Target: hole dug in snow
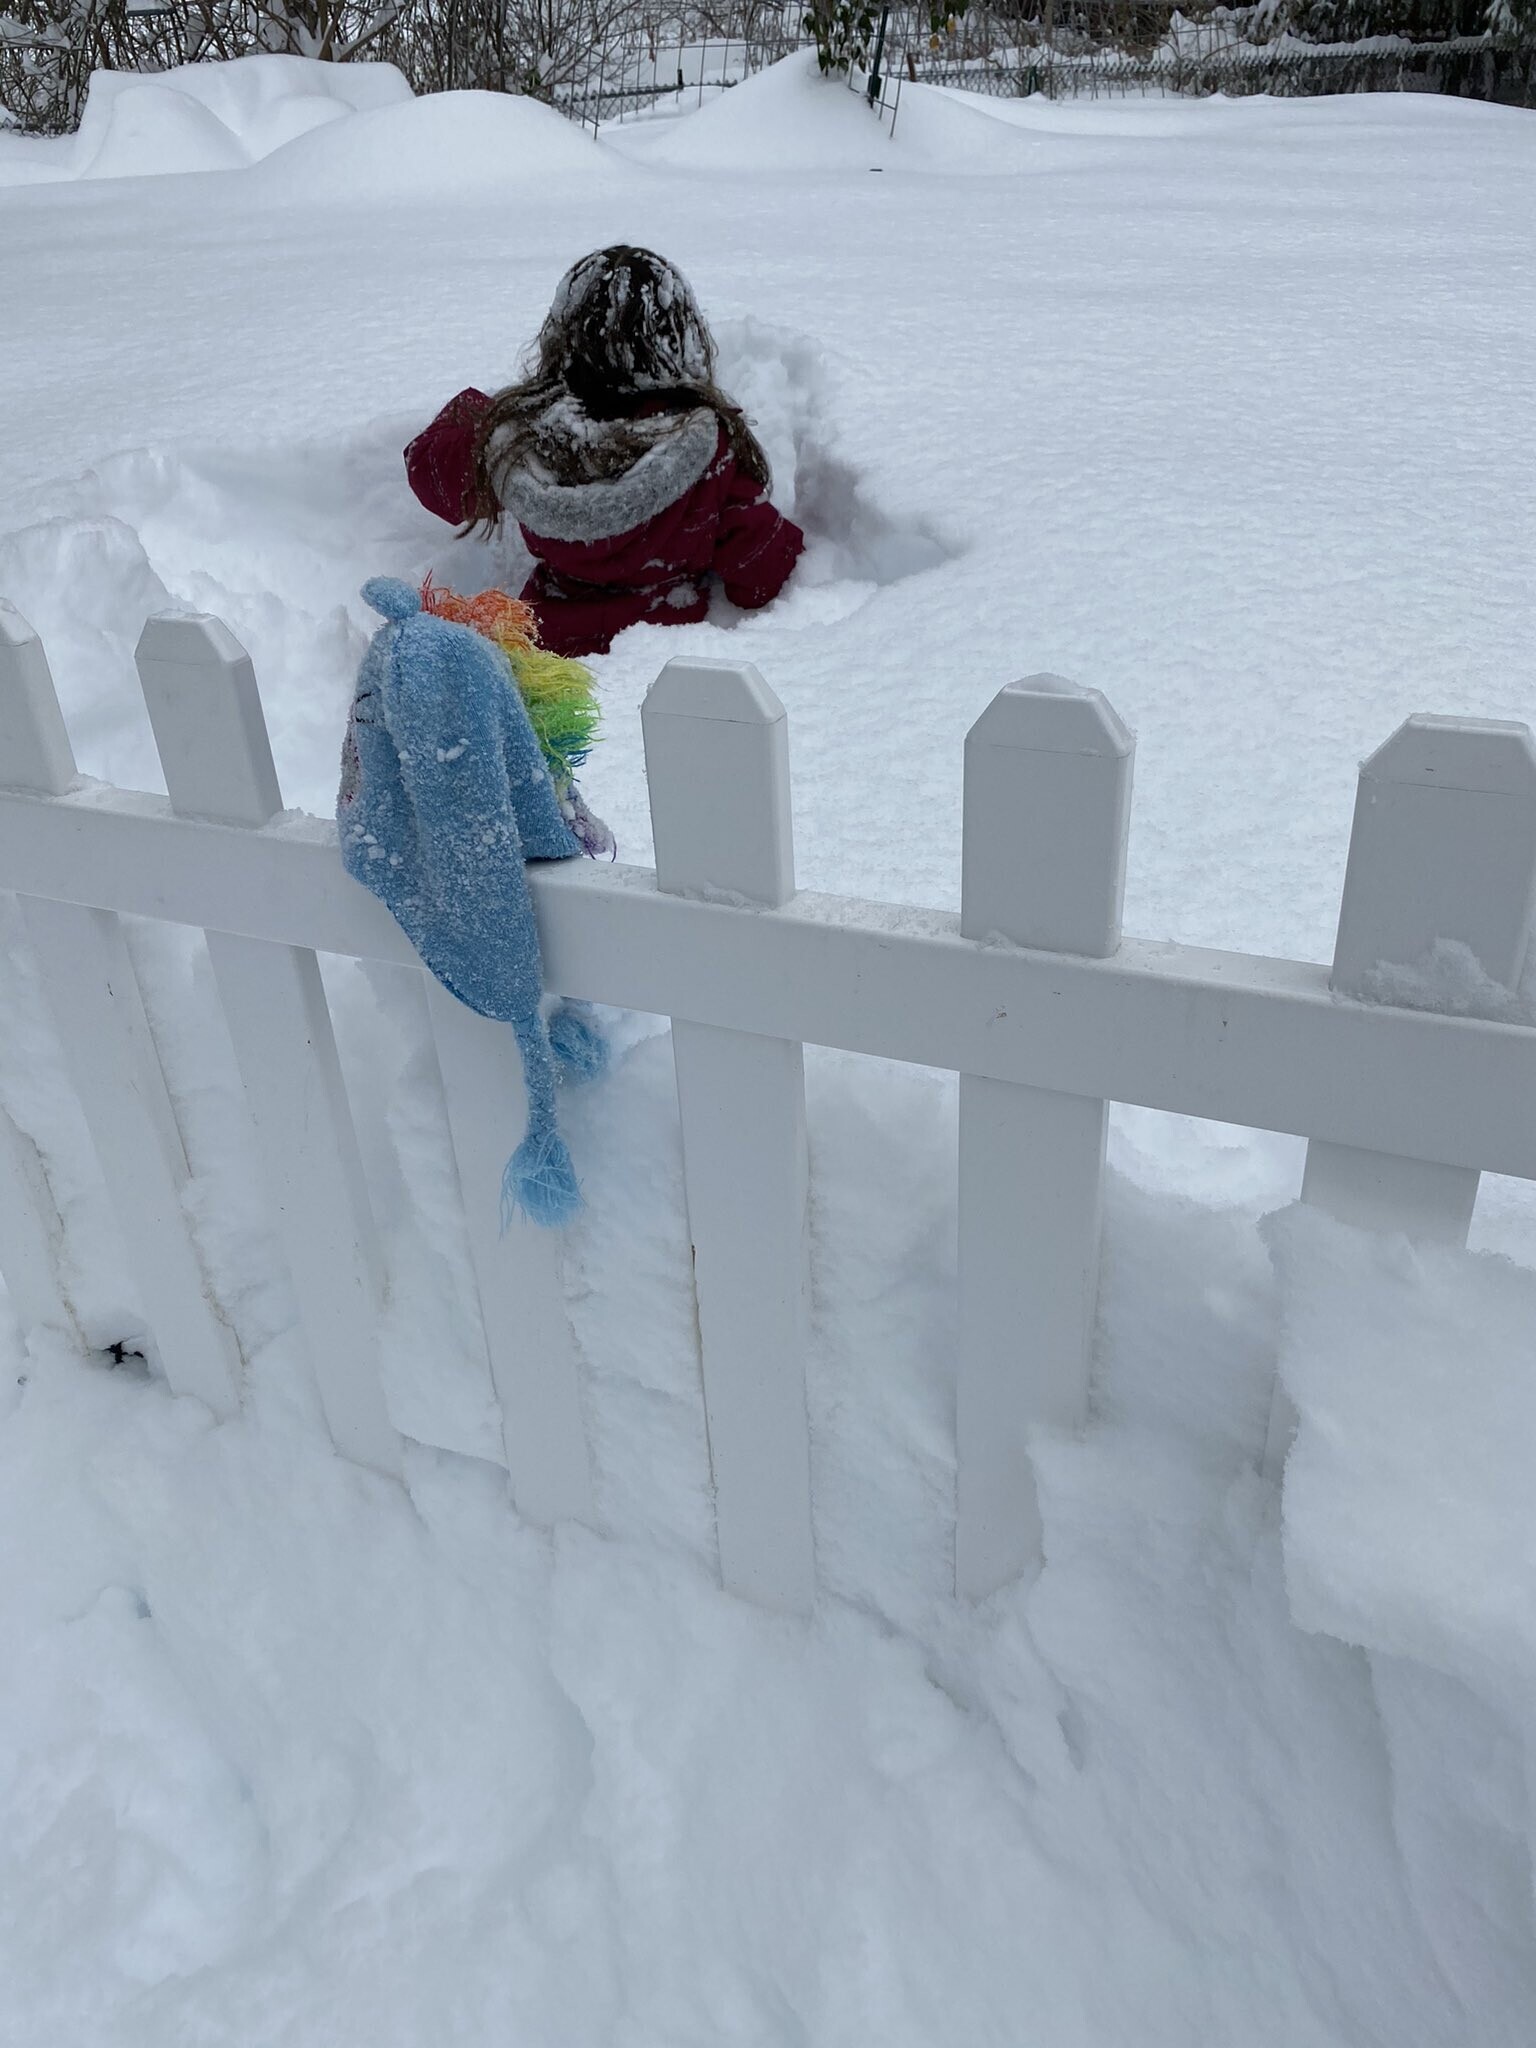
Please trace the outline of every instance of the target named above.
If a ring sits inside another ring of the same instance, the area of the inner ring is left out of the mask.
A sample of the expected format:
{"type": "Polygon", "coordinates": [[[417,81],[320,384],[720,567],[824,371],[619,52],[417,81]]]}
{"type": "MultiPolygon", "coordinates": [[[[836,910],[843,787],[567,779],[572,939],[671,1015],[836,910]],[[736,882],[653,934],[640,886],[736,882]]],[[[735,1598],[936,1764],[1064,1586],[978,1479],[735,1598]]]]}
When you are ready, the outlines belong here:
{"type": "Polygon", "coordinates": [[[824,566],[832,573],[821,580],[849,581],[884,586],[941,566],[954,557],[952,551],[921,526],[905,525],[869,501],[857,472],[837,457],[812,444],[799,450],[795,476],[795,516],[806,531],[813,568],[824,566]]]}
{"type": "Polygon", "coordinates": [[[943,565],[955,553],[921,524],[903,522],[874,504],[860,470],[839,452],[846,401],[833,391],[824,352],[811,337],[748,318],[718,323],[719,381],[747,414],[770,459],[775,479],[775,501],[805,529],[809,547],[795,581],[801,588],[842,584],[878,588],[943,565]]]}

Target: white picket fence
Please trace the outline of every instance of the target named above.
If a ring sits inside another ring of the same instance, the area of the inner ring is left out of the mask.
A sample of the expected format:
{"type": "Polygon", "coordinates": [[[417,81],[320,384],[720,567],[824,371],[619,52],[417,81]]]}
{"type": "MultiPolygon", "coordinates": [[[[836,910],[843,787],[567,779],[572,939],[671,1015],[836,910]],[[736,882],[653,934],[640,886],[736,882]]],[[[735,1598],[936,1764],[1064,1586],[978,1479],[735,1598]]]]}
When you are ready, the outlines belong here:
{"type": "MultiPolygon", "coordinates": [[[[1363,1001],[1377,963],[1418,963],[1438,939],[1460,941],[1494,982],[1519,982],[1536,888],[1536,744],[1524,726],[1416,717],[1363,766],[1333,969],[1120,937],[1134,744],[1104,698],[1041,676],[1000,691],[967,736],[961,915],[796,892],[785,713],[753,668],[673,660],[653,685],[642,714],[657,871],[573,861],[532,871],[549,988],[566,995],[671,1016],[721,1568],[726,1586],[772,1606],[808,1609],[815,1587],[805,1369],[808,1338],[807,1167],[802,1047],[806,1041],[958,1071],[960,1086],[956,1579],[961,1594],[985,1595],[1037,1561],[1040,1535],[1027,1447],[1033,1426],[1083,1421],[1094,1330],[1107,1104],[1116,1100],[1309,1137],[1305,1197],[1359,1222],[1464,1240],[1481,1169],[1536,1178],[1536,1033],[1522,1025],[1363,1001]]],[[[148,622],[137,659],[170,798],[81,784],[41,645],[15,611],[0,605],[0,888],[15,892],[167,1380],[226,1416],[239,1407],[242,1364],[235,1335],[203,1272],[181,1199],[187,1161],[119,920],[135,915],[204,929],[324,1410],[339,1451],[390,1473],[401,1455],[379,1384],[373,1329],[385,1276],[315,953],[418,964],[390,916],[343,872],[330,822],[284,813],[250,660],[218,621],[181,615],[148,622]]],[[[562,1293],[557,1241],[529,1226],[498,1232],[499,1176],[522,1126],[521,1080],[510,1031],[474,1016],[428,980],[428,996],[515,1504],[536,1523],[595,1518],[578,1358],[562,1293]]],[[[61,1229],[37,1150],[0,1112],[0,1270],[25,1323],[70,1325],[54,1262],[61,1229]]]]}

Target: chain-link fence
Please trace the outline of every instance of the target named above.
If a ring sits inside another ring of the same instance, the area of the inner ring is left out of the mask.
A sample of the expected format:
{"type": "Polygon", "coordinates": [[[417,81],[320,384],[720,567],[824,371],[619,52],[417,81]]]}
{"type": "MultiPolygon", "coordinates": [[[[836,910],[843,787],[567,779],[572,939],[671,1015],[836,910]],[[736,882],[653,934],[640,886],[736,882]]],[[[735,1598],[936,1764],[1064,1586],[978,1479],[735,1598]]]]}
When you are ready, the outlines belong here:
{"type": "Polygon", "coordinates": [[[902,58],[909,79],[998,97],[1119,98],[1154,95],[1299,96],[1409,90],[1536,106],[1536,45],[1524,37],[1482,35],[1422,43],[1378,37],[1358,44],[1307,46],[1287,37],[1263,45],[1224,35],[1165,43],[1143,53],[1116,48],[1065,49],[1034,41],[1011,43],[1001,37],[986,51],[965,54],[925,43],[906,45],[902,58]]]}
{"type": "MultiPolygon", "coordinates": [[[[865,64],[850,67],[847,83],[895,127],[903,83],[934,84],[996,97],[1119,98],[1142,96],[1292,96],[1414,90],[1536,106],[1536,34],[1508,30],[1457,34],[1448,31],[1473,15],[1456,0],[1442,0],[1425,20],[1439,23],[1440,33],[1414,26],[1416,0],[1301,0],[1316,18],[1344,26],[1370,25],[1369,4],[1400,30],[1332,44],[1308,44],[1287,27],[1265,37],[1266,28],[1303,17],[1263,6],[1213,10],[1204,21],[1130,0],[1088,0],[1049,28],[1014,7],[972,7],[936,33],[925,8],[894,7],[880,11],[881,28],[865,64]],[[1129,40],[1105,40],[1114,21],[1129,40]]],[[[696,107],[813,39],[800,5],[763,10],[741,34],[714,34],[698,19],[639,30],[622,24],[551,97],[572,118],[596,130],[605,122],[696,107]]]]}
{"type": "Polygon", "coordinates": [[[552,102],[571,119],[595,132],[605,123],[698,107],[799,48],[807,39],[800,5],[757,10],[755,18],[733,33],[729,18],[712,15],[683,16],[667,23],[620,22],[607,38],[585,51],[569,76],[551,90],[552,102]]]}

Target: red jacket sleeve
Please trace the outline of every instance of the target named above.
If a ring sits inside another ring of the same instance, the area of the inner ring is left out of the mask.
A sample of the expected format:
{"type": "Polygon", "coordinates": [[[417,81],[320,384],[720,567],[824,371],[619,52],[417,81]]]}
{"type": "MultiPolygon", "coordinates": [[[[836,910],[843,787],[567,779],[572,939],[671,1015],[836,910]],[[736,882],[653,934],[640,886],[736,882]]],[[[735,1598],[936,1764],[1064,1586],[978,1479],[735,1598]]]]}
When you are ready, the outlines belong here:
{"type": "Polygon", "coordinates": [[[741,607],[754,610],[768,604],[781,591],[805,545],[801,529],[775,509],[762,486],[737,465],[733,471],[720,524],[713,565],[727,599],[741,607]]]}
{"type": "Polygon", "coordinates": [[[486,394],[471,386],[455,396],[405,450],[406,477],[414,494],[430,512],[454,525],[495,512],[497,506],[475,497],[473,468],[475,439],[478,423],[492,401],[486,394]]]}

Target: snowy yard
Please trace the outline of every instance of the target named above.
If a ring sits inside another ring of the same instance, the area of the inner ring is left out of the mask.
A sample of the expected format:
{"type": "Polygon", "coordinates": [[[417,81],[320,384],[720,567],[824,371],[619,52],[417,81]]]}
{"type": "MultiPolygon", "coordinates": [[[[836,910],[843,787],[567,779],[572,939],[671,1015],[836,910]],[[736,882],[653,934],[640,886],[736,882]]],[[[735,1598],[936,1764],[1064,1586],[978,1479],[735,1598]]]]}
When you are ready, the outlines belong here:
{"type": "MultiPolygon", "coordinates": [[[[1530,2040],[1536,1969],[1529,1770],[1536,1731],[1536,1526],[1526,1480],[1536,1428],[1536,1197],[1485,1179],[1468,1254],[1361,1237],[1296,1210],[1300,1141],[1121,1109],[1113,1118],[1103,1320],[1088,1430],[1038,1447],[1047,1565],[1039,1581],[967,1610],[951,1592],[955,1089],[950,1077],[809,1051],[815,1335],[809,1382],[821,1603],[811,1625],[764,1616],[717,1591],[669,1046],[658,1019],[616,1019],[617,1071],[568,1116],[590,1203],[570,1255],[606,1534],[532,1532],[508,1512],[440,1109],[422,1080],[419,1017],[390,978],[337,964],[330,989],[392,1267],[384,1371],[408,1451],[408,1493],[331,1456],[287,1338],[292,1316],[204,958],[149,928],[135,951],[190,1152],[201,1247],[252,1359],[246,1416],[225,1426],[128,1368],[24,1351],[0,1297],[0,2039],[9,2045],[444,2048],[1510,2048],[1530,2040]],[[1276,1360],[1304,1416],[1284,1499],[1255,1473],[1276,1360]]],[[[405,491],[402,445],[461,385],[505,382],[572,258],[617,238],[661,249],[691,276],[811,548],[788,592],[765,613],[629,632],[599,664],[607,729],[583,782],[631,862],[650,858],[638,704],[676,652],[754,660],[789,709],[801,885],[946,908],[958,900],[962,736],[1001,683],[1044,669],[1099,687],[1139,735],[1125,926],[1133,934],[1319,960],[1330,955],[1359,760],[1414,711],[1532,719],[1536,120],[1524,112],[1420,97],[1057,106],[907,89],[895,138],[797,58],[697,111],[586,136],[532,103],[465,95],[411,103],[393,73],[263,59],[97,98],[79,140],[0,139],[0,586],[45,639],[83,771],[131,788],[162,787],[131,658],[145,615],[174,601],[219,614],[253,654],[289,804],[328,813],[371,575],[434,573],[472,589],[513,568],[433,522],[405,491]]],[[[74,1302],[93,1343],[131,1329],[136,1301],[6,900],[0,898],[0,1101],[40,1147],[67,1223],[74,1302]]]]}

